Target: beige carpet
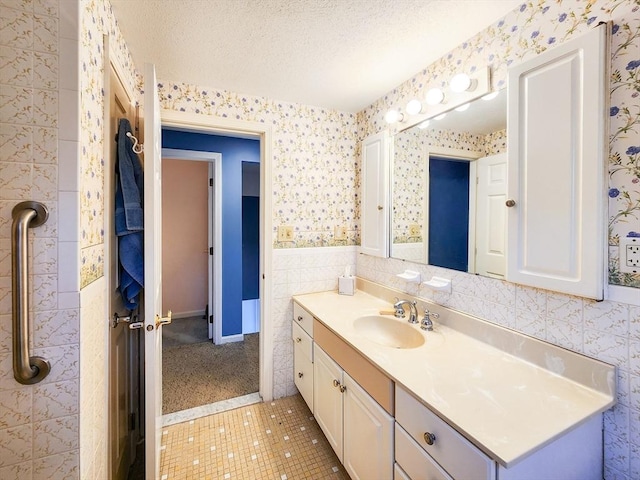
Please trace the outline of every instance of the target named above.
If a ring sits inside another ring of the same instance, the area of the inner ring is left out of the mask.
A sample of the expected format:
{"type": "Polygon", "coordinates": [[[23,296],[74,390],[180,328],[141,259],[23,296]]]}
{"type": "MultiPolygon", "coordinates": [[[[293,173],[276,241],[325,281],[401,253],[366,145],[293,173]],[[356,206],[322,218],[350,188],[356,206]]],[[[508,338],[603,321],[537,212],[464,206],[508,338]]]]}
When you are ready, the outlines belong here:
{"type": "Polygon", "coordinates": [[[246,335],[244,341],[217,345],[207,342],[163,348],[163,414],[171,413],[257,392],[259,388],[259,333],[246,335]]]}

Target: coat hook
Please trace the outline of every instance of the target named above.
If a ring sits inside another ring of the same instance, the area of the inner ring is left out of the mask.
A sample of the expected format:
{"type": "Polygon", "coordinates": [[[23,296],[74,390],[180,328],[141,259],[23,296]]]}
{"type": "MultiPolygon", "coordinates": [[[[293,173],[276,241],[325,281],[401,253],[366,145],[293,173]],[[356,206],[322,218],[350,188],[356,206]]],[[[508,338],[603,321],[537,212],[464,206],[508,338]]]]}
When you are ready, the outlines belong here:
{"type": "Polygon", "coordinates": [[[139,144],[137,138],[133,136],[131,132],[126,132],[126,136],[132,139],[134,143],[131,149],[135,152],[133,153],[139,154],[143,152],[143,144],[139,144]]]}

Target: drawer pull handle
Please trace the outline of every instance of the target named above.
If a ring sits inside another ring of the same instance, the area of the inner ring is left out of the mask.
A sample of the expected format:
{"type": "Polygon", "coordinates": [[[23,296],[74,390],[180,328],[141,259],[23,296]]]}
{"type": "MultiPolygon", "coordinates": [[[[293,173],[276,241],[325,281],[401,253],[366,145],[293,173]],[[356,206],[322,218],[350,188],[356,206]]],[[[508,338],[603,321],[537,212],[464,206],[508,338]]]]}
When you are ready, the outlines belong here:
{"type": "Polygon", "coordinates": [[[435,435],[429,432],[425,432],[423,436],[425,441],[428,445],[432,445],[434,444],[436,439],[435,435]]]}
{"type": "Polygon", "coordinates": [[[297,319],[300,323],[303,319],[303,316],[298,316],[297,319]]]}
{"type": "Polygon", "coordinates": [[[300,337],[296,337],[295,341],[297,342],[295,343],[300,343],[302,340],[300,337]]]}
{"type": "Polygon", "coordinates": [[[338,380],[334,379],[333,381],[333,385],[334,387],[338,387],[340,386],[340,382],[338,380]]]}
{"type": "Polygon", "coordinates": [[[303,378],[303,372],[299,372],[298,375],[299,378],[303,378]]]}

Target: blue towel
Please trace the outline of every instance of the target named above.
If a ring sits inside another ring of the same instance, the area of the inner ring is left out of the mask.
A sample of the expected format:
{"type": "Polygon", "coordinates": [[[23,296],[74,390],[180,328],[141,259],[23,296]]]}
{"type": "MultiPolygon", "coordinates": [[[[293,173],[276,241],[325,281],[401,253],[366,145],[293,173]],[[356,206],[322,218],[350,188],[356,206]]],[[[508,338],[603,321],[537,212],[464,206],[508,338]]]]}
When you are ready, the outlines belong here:
{"type": "Polygon", "coordinates": [[[119,264],[120,280],[119,289],[126,308],[130,310],[137,308],[139,301],[139,295],[144,285],[144,238],[142,232],[136,232],[131,234],[119,237],[119,264]]]}
{"type": "Polygon", "coordinates": [[[138,156],[133,150],[133,141],[125,134],[131,131],[131,125],[127,119],[120,119],[119,123],[116,171],[115,214],[115,228],[116,234],[119,238],[118,250],[119,272],[120,282],[118,287],[125,305],[130,311],[138,307],[140,292],[144,285],[144,237],[142,232],[144,227],[143,210],[143,172],[142,165],[138,156]]]}
{"type": "Polygon", "coordinates": [[[115,206],[115,228],[117,236],[126,235],[133,232],[143,230],[143,172],[142,165],[138,156],[133,150],[133,141],[125,134],[132,131],[128,119],[120,119],[119,124],[116,172],[119,176],[116,183],[115,206]]]}

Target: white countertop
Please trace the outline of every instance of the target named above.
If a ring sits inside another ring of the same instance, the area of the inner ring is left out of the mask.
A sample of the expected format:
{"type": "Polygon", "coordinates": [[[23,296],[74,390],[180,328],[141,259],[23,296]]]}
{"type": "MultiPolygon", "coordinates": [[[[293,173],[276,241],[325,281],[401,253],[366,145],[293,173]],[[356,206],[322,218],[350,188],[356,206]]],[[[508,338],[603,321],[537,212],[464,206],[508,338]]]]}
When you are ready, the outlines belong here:
{"type": "MultiPolygon", "coordinates": [[[[594,415],[603,412],[614,404],[615,368],[593,359],[569,352],[572,370],[584,370],[595,366],[599,375],[608,377],[605,382],[598,378],[591,385],[568,378],[442,324],[434,320],[434,330],[430,332],[421,331],[418,324],[411,326],[425,336],[425,343],[418,348],[402,349],[382,346],[365,338],[355,330],[353,324],[356,318],[366,315],[376,315],[391,308],[390,303],[361,291],[352,296],[340,295],[335,291],[293,296],[295,301],[360,352],[396,382],[410,391],[428,407],[455,428],[489,456],[504,466],[509,467],[594,415]],[[607,382],[609,388],[596,388],[607,382]]],[[[568,352],[548,343],[536,341],[536,349],[549,349],[538,353],[556,363],[554,355],[556,351],[568,352]]],[[[530,338],[512,331],[507,334],[516,341],[530,338]]],[[[462,314],[440,308],[441,316],[462,314]]],[[[478,320],[484,329],[502,328],[478,320]]],[[[406,323],[406,319],[396,319],[390,314],[391,319],[406,323]]]]}

